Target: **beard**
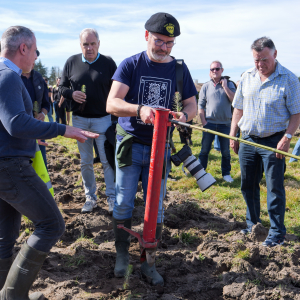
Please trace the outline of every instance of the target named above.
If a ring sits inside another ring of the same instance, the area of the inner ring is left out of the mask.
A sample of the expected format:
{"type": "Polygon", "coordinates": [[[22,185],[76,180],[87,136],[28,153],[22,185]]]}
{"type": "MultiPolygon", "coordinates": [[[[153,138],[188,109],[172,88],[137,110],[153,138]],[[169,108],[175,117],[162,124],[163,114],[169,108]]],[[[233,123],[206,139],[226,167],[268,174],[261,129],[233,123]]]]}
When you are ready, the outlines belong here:
{"type": "Polygon", "coordinates": [[[150,52],[149,50],[149,52],[151,56],[155,61],[160,61],[158,62],[164,61],[167,57],[168,59],[169,53],[168,51],[164,51],[162,50],[156,51],[153,49],[152,48],[150,52]]]}

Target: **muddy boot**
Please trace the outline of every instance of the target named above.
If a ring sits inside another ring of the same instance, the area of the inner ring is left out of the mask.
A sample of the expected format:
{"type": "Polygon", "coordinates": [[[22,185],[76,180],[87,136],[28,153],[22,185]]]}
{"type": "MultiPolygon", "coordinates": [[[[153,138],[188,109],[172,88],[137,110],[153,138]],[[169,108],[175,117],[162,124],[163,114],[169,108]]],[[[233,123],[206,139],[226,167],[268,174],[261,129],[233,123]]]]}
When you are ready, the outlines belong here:
{"type": "Polygon", "coordinates": [[[35,249],[31,247],[25,242],[22,247],[14,261],[11,267],[7,276],[4,286],[0,292],[0,300],[41,300],[45,299],[42,293],[38,292],[34,293],[29,296],[28,295],[29,290],[35,279],[48,253],[43,252],[35,249]]]}
{"type": "Polygon", "coordinates": [[[113,226],[115,237],[115,246],[117,255],[116,260],[115,268],[114,269],[114,276],[120,278],[125,276],[129,263],[129,253],[128,251],[130,243],[130,234],[124,230],[122,229],[118,229],[116,225],[123,224],[125,228],[131,229],[131,218],[129,219],[121,220],[117,220],[113,218],[113,226]]]}
{"type": "MultiPolygon", "coordinates": [[[[159,285],[163,286],[164,285],[164,281],[161,275],[156,271],[155,264],[151,267],[148,265],[147,261],[146,261],[142,263],[141,268],[142,275],[146,278],[149,283],[153,285],[159,285]]],[[[162,230],[162,223],[158,223],[156,229],[156,239],[160,239],[161,238],[162,230]]]]}
{"type": "Polygon", "coordinates": [[[13,260],[11,255],[11,257],[10,258],[2,259],[0,259],[0,291],[4,285],[4,284],[6,280],[7,275],[9,271],[13,260]]]}

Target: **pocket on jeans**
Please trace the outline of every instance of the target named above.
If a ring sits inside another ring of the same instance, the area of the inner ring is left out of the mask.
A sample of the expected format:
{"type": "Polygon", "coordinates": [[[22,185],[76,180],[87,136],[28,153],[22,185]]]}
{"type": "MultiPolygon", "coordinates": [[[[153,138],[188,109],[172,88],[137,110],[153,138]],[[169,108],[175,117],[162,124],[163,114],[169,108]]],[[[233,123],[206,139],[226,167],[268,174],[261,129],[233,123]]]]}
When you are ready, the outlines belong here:
{"type": "Polygon", "coordinates": [[[4,168],[0,169],[0,198],[6,201],[10,201],[14,200],[17,196],[18,195],[18,191],[17,186],[8,170],[8,168],[4,168]]]}

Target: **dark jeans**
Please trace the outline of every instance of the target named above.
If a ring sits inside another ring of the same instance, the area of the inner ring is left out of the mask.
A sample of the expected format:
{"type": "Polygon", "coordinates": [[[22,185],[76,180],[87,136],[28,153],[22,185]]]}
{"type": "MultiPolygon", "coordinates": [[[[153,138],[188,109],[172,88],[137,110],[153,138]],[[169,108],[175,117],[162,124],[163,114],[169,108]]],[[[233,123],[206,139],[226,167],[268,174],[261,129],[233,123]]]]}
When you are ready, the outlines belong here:
{"type": "MultiPolygon", "coordinates": [[[[231,167],[230,161],[231,159],[229,145],[229,139],[219,136],[218,135],[220,146],[220,148],[222,156],[221,166],[222,172],[222,176],[230,175],[231,167]]],[[[199,159],[200,161],[205,170],[207,167],[208,159],[208,155],[211,149],[211,145],[214,140],[215,135],[210,133],[204,132],[203,131],[202,143],[201,152],[200,150],[199,159]]],[[[229,125],[223,124],[216,124],[210,123],[208,122],[204,127],[204,128],[216,131],[222,133],[226,134],[228,135],[230,131],[230,123],[229,125]]]]}
{"type": "MultiPolygon", "coordinates": [[[[262,178],[262,166],[264,169],[267,188],[267,204],[271,227],[269,231],[269,237],[279,239],[285,238],[286,229],[284,225],[285,205],[286,201],[285,197],[284,180],[284,171],[285,159],[278,159],[274,152],[240,143],[239,156],[241,172],[241,190],[247,206],[246,221],[249,228],[260,221],[260,188],[259,184],[262,178]]],[[[278,143],[283,136],[284,133],[281,134],[264,138],[257,138],[248,136],[243,134],[242,138],[249,141],[274,148],[276,148],[278,143]]]]}
{"type": "Polygon", "coordinates": [[[58,106],[58,102],[54,102],[55,113],[56,117],[56,122],[59,123],[59,117],[61,120],[61,124],[67,125],[66,124],[66,114],[64,102],[61,106],[61,107],[58,106]]]}
{"type": "Polygon", "coordinates": [[[21,216],[24,215],[34,223],[35,230],[27,241],[28,245],[40,251],[49,252],[52,246],[56,243],[63,233],[65,229],[64,221],[58,208],[53,198],[44,182],[40,179],[31,165],[29,159],[14,158],[9,160],[0,160],[0,259],[4,259],[12,256],[12,251],[16,240],[19,236],[19,232],[21,223],[21,216]]]}
{"type": "MultiPolygon", "coordinates": [[[[47,170],[48,170],[47,165],[46,149],[46,146],[40,145],[39,146],[40,150],[45,164],[47,170]]],[[[45,142],[45,140],[40,140],[43,142],[45,142]]]]}

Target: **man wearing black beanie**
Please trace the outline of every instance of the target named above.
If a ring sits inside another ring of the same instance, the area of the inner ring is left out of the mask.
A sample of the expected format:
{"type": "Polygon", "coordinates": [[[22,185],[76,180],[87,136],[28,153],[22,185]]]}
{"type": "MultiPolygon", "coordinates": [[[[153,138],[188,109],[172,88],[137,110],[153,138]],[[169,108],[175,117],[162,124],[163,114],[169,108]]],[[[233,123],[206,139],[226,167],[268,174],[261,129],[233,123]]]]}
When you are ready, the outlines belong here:
{"type": "MultiPolygon", "coordinates": [[[[129,253],[130,235],[125,230],[118,228],[119,223],[130,229],[135,196],[139,179],[141,176],[144,193],[144,201],[146,201],[154,118],[155,118],[155,108],[162,107],[172,110],[174,103],[174,98],[176,90],[176,75],[175,71],[176,61],[170,54],[175,42],[175,37],[180,36],[180,27],[178,22],[172,15],[165,13],[157,13],[150,17],[145,26],[145,39],[147,43],[147,50],[124,60],[119,66],[113,77],[113,82],[107,103],[107,112],[119,117],[117,128],[117,140],[116,151],[117,155],[116,172],[116,199],[113,214],[113,222],[117,255],[114,273],[116,277],[124,277],[128,267],[129,261],[129,253]],[[126,153],[125,158],[121,153],[126,153]]],[[[195,96],[197,92],[187,67],[183,62],[183,89],[181,97],[183,106],[182,112],[172,112],[175,119],[182,122],[190,121],[196,115],[196,101],[195,96]]],[[[146,260],[141,266],[142,275],[154,285],[164,285],[164,278],[156,271],[155,264],[150,266],[146,260]]],[[[156,230],[156,239],[160,239],[162,231],[163,213],[163,197],[166,191],[166,186],[162,179],[156,230]]],[[[170,150],[166,155],[167,157],[167,176],[171,168],[170,155],[170,150]]]]}

